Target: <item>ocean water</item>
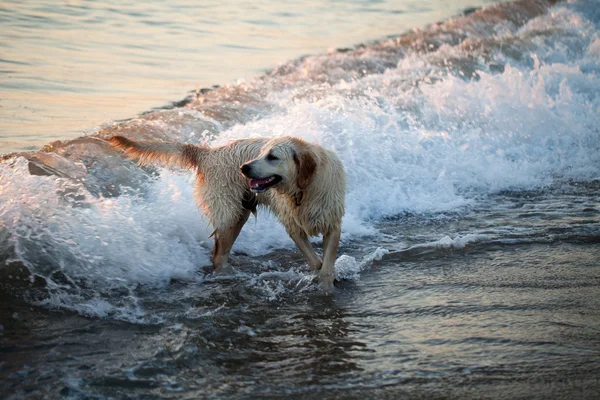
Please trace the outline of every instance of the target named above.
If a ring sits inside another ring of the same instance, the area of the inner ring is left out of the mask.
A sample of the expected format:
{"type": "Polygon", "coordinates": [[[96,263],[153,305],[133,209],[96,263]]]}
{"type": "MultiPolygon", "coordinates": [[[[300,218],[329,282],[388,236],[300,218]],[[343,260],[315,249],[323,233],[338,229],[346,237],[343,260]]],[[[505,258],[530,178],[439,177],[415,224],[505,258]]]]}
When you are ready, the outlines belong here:
{"type": "Polygon", "coordinates": [[[4,1],[0,6],[0,154],[26,150],[36,150],[53,140],[73,138],[92,133],[114,121],[129,119],[152,109],[167,106],[184,98],[190,91],[254,78],[277,65],[307,54],[316,54],[340,47],[347,47],[399,33],[452,16],[467,8],[491,3],[491,0],[365,1],[348,0],[308,1],[193,1],[187,0],[165,1],[67,1],[4,1]]]}
{"type": "Polygon", "coordinates": [[[7,398],[415,398],[597,398],[600,388],[600,2],[592,0],[553,3],[529,1],[498,4],[364,45],[296,58],[254,78],[189,94],[184,102],[109,125],[86,137],[50,143],[42,151],[5,157],[0,164],[0,355],[0,393],[7,398]],[[297,136],[334,150],[343,162],[348,177],[347,208],[336,266],[336,288],[333,296],[325,296],[282,227],[266,212],[246,224],[232,252],[233,274],[219,277],[210,272],[211,229],[193,202],[191,173],[155,167],[141,168],[111,150],[103,139],[116,133],[137,138],[219,144],[239,138],[297,136]]]}

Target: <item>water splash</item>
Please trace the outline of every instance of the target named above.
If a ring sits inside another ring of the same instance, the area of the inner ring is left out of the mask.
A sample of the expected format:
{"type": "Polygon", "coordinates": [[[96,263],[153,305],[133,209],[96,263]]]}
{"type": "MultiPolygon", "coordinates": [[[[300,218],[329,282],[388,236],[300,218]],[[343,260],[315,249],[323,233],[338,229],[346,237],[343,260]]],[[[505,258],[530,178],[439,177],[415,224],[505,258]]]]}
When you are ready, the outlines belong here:
{"type": "MultiPolygon", "coordinates": [[[[403,46],[402,38],[367,46],[352,53],[334,53],[297,60],[251,82],[222,88],[183,109],[156,112],[101,131],[99,137],[120,133],[132,136],[207,142],[214,145],[234,139],[291,135],[315,142],[335,151],[343,161],[348,176],[347,213],[343,222],[343,244],[354,245],[359,237],[381,238],[377,224],[383,219],[405,214],[428,215],[466,210],[480,199],[502,191],[528,191],[578,182],[593,182],[600,179],[600,56],[599,17],[593,1],[580,1],[560,5],[520,26],[505,15],[503,19],[446,23],[437,34],[434,27],[424,30],[413,48],[403,46]]],[[[46,281],[49,294],[41,304],[70,308],[86,315],[140,320],[145,314],[135,290],[141,287],[161,288],[173,280],[202,281],[198,267],[210,264],[211,229],[194,204],[190,174],[157,170],[144,170],[123,161],[94,137],[52,147],[55,156],[36,159],[14,158],[0,163],[0,232],[3,263],[18,262],[46,281]],[[47,167],[32,175],[32,165],[47,167]]],[[[282,226],[269,213],[259,213],[257,220],[248,222],[234,248],[234,252],[260,258],[277,249],[294,247],[282,226]]],[[[311,274],[297,270],[302,264],[292,262],[279,266],[288,272],[250,272],[249,281],[267,298],[275,300],[291,291],[313,290],[311,274]]],[[[386,252],[383,248],[359,261],[342,253],[336,265],[336,275],[344,279],[357,279],[361,270],[386,252]]],[[[437,244],[458,247],[462,242],[447,238],[437,244]]]]}

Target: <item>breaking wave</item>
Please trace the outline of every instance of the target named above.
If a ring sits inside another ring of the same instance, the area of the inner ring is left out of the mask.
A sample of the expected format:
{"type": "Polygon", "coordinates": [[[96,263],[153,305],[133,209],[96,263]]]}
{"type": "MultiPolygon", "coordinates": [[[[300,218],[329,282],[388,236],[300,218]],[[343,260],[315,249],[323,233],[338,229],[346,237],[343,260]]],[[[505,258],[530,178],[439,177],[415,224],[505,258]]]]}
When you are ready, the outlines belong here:
{"type": "MultiPolygon", "coordinates": [[[[211,229],[194,204],[191,174],[160,169],[142,169],[113,153],[101,139],[116,133],[132,137],[175,140],[215,145],[235,139],[292,135],[318,143],[336,152],[342,160],[348,177],[347,210],[343,227],[343,244],[355,248],[362,237],[378,237],[381,219],[407,214],[430,215],[461,212],[487,197],[502,191],[532,191],[579,182],[597,182],[600,178],[600,9],[597,2],[581,0],[546,8],[543,2],[522,2],[498,5],[400,36],[358,48],[294,60],[257,79],[193,95],[183,107],[154,112],[104,129],[93,136],[48,146],[45,152],[15,155],[0,163],[0,277],[5,282],[44,280],[47,292],[41,304],[69,308],[88,315],[138,320],[145,317],[135,290],[140,287],[162,287],[175,279],[199,283],[205,280],[198,267],[210,264],[211,229]]],[[[294,248],[283,228],[268,213],[260,213],[256,221],[248,222],[234,248],[234,253],[258,257],[259,264],[248,284],[264,286],[266,297],[275,297],[289,286],[264,284],[270,260],[263,256],[276,249],[294,248]]],[[[358,278],[360,271],[388,250],[341,255],[335,267],[339,277],[358,278]]],[[[289,270],[282,279],[305,289],[307,271],[289,270]]],[[[451,247],[465,244],[448,237],[430,245],[451,247]]]]}

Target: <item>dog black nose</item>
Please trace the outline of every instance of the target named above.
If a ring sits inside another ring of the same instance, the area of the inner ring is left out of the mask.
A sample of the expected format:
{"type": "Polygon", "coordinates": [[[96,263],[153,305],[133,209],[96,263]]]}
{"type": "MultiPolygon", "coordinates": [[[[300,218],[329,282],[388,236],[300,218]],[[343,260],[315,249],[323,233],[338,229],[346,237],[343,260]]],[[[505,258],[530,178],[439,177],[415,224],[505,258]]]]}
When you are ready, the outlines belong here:
{"type": "Polygon", "coordinates": [[[250,172],[251,168],[250,165],[246,164],[245,164],[240,167],[241,171],[244,175],[246,175],[250,172]]]}

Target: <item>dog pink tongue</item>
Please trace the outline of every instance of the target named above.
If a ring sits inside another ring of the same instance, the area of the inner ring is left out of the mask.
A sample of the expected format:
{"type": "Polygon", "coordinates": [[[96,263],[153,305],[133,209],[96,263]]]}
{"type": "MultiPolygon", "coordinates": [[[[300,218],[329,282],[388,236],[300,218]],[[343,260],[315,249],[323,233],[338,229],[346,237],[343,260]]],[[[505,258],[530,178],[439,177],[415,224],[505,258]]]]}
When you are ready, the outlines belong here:
{"type": "Polygon", "coordinates": [[[250,184],[251,187],[258,187],[268,183],[272,180],[272,177],[268,177],[270,178],[258,179],[251,179],[249,184],[250,184]]]}

